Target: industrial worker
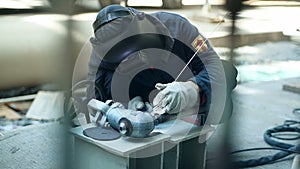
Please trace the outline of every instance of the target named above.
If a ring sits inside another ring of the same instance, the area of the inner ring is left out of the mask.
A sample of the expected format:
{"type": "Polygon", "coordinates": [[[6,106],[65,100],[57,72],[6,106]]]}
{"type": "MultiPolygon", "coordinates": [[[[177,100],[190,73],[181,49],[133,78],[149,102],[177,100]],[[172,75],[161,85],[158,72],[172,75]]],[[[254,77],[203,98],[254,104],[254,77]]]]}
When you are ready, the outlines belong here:
{"type": "Polygon", "coordinates": [[[211,108],[216,108],[216,111],[223,111],[222,107],[215,106],[211,106],[214,101],[214,105],[225,102],[236,84],[236,69],[232,66],[225,66],[232,70],[227,71],[209,42],[186,18],[176,14],[164,12],[159,12],[148,14],[135,9],[118,5],[111,5],[100,10],[93,24],[94,36],[90,40],[92,47],[92,51],[89,62],[89,70],[88,79],[95,82],[95,86],[90,86],[88,92],[90,96],[102,101],[112,100],[127,104],[129,109],[145,111],[151,111],[155,108],[159,108],[160,114],[177,114],[186,109],[196,107],[198,114],[207,115],[211,108]],[[213,92],[217,93],[214,98],[213,92]],[[186,69],[183,68],[187,65],[186,69]]]}

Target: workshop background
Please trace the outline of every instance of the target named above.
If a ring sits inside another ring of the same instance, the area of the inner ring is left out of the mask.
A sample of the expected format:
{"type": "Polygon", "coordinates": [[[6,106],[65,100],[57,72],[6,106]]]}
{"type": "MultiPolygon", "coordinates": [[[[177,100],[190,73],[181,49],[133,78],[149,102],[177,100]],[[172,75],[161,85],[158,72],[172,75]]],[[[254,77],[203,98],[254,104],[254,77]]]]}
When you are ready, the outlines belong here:
{"type": "MultiPolygon", "coordinates": [[[[1,0],[0,7],[0,169],[7,169],[26,168],[49,169],[70,168],[74,162],[73,157],[72,136],[69,132],[68,114],[64,111],[64,93],[71,89],[72,84],[84,78],[84,74],[73,73],[74,68],[86,72],[88,68],[80,64],[87,64],[89,38],[93,35],[92,24],[99,10],[110,3],[104,0],[64,0],[1,0]]],[[[228,1],[222,0],[182,0],[183,6],[172,5],[167,6],[161,1],[155,0],[149,1],[130,0],[119,2],[146,12],[165,11],[177,13],[189,19],[211,42],[222,59],[230,60],[238,68],[238,84],[232,95],[234,109],[230,120],[217,126],[216,130],[208,139],[206,143],[206,169],[223,168],[227,164],[223,157],[236,161],[254,159],[280,152],[289,152],[287,156],[269,164],[249,167],[255,169],[300,169],[299,150],[272,150],[270,145],[265,142],[264,133],[269,129],[282,125],[285,121],[290,122],[287,126],[296,128],[296,133],[285,132],[276,136],[289,139],[282,141],[294,145],[299,144],[300,96],[300,2],[296,0],[250,0],[242,1],[243,7],[236,15],[234,36],[232,33],[232,18],[228,15],[224,18],[228,10],[228,1]],[[230,155],[225,153],[234,151],[262,147],[271,149],[244,152],[230,155]],[[216,24],[220,24],[215,31],[216,24]]]]}

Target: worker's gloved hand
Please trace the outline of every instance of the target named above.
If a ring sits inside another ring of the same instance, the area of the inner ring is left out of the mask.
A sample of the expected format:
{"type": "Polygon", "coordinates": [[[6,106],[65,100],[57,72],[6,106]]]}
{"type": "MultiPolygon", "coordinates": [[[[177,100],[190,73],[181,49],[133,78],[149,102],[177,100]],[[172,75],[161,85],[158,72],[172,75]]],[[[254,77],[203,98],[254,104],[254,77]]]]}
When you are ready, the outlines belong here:
{"type": "Polygon", "coordinates": [[[191,108],[195,106],[199,100],[199,89],[197,85],[193,82],[191,81],[187,81],[189,82],[174,82],[166,84],[157,83],[155,87],[160,90],[161,90],[156,96],[153,101],[154,110],[155,109],[160,108],[158,109],[162,109],[163,113],[174,114],[178,113],[187,108],[191,108]]]}
{"type": "Polygon", "coordinates": [[[149,102],[145,102],[145,104],[140,96],[137,96],[135,97],[128,102],[128,109],[134,110],[137,111],[150,112],[152,111],[152,107],[150,103],[149,102]]]}

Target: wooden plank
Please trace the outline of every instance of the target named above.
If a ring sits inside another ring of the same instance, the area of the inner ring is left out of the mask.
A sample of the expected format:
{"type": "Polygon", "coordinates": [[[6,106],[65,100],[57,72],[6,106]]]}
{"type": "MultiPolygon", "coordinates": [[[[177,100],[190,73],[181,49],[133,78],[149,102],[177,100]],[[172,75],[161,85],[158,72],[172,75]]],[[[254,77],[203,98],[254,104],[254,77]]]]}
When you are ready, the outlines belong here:
{"type": "Polygon", "coordinates": [[[55,91],[39,91],[35,99],[32,103],[26,115],[27,118],[30,118],[38,120],[53,120],[58,119],[64,116],[63,108],[64,98],[64,94],[63,92],[55,91]]]}
{"type": "Polygon", "coordinates": [[[3,117],[10,120],[15,120],[22,119],[22,116],[20,115],[16,112],[9,108],[5,105],[4,104],[0,104],[0,117],[3,117]]]}
{"type": "Polygon", "coordinates": [[[18,101],[33,100],[36,96],[36,94],[32,94],[32,95],[19,96],[15,97],[7,98],[0,99],[0,103],[14,102],[18,101]]]}

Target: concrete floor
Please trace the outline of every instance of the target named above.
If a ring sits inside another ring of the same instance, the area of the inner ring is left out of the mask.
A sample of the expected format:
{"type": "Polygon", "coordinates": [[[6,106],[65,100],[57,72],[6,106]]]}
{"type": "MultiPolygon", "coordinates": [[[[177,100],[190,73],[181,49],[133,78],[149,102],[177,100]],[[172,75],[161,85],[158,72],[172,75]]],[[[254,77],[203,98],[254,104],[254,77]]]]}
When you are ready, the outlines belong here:
{"type": "Polygon", "coordinates": [[[19,129],[1,132],[0,139],[0,168],[4,169],[64,169],[67,157],[66,148],[68,144],[66,144],[66,134],[64,126],[58,123],[48,123],[50,124],[33,125],[24,127],[19,129]]]}
{"type": "MultiPolygon", "coordinates": [[[[293,114],[292,112],[294,108],[300,108],[300,94],[289,92],[282,89],[283,84],[287,84],[291,83],[300,82],[300,78],[294,78],[292,79],[287,79],[275,81],[246,83],[238,85],[233,94],[234,105],[234,109],[232,117],[228,122],[229,130],[226,132],[224,128],[225,124],[220,125],[217,130],[208,141],[208,159],[214,158],[218,154],[221,149],[222,143],[224,139],[224,134],[226,134],[230,140],[228,145],[232,151],[251,148],[264,147],[271,147],[263,141],[263,134],[266,130],[281,124],[283,124],[284,120],[300,120],[300,117],[293,114]]],[[[263,150],[265,151],[257,151],[238,154],[241,156],[234,156],[234,160],[247,160],[273,154],[279,151],[263,150]]],[[[292,156],[289,157],[277,163],[255,167],[251,167],[254,169],[290,169],[292,165],[292,156]]],[[[217,161],[209,161],[209,163],[217,163],[217,161]]],[[[214,166],[214,164],[210,164],[209,166],[214,166]]],[[[295,142],[291,142],[290,143],[295,144],[295,142]]]]}

